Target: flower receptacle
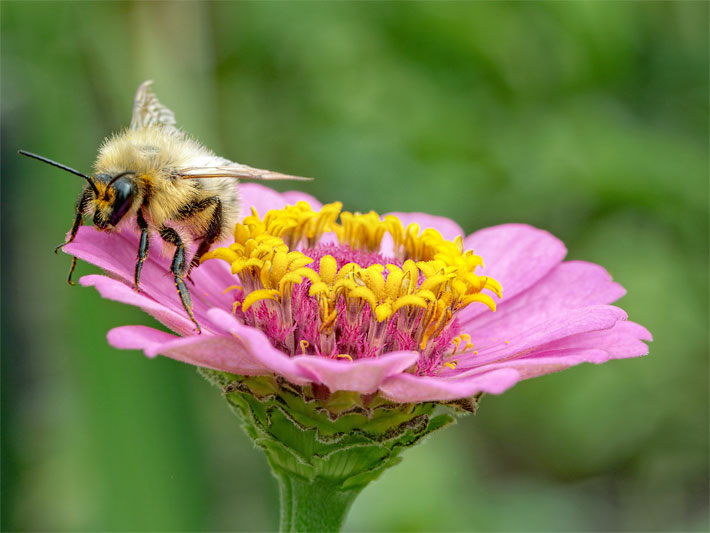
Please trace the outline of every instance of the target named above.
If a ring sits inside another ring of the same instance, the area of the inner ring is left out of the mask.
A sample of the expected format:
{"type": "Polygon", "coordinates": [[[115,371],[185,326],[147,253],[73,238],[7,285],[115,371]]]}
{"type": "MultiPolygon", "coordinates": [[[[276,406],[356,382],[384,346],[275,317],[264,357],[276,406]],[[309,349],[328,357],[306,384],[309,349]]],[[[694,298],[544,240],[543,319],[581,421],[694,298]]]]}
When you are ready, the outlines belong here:
{"type": "Polygon", "coordinates": [[[282,508],[282,530],[338,530],[350,505],[359,492],[388,468],[401,461],[400,453],[436,431],[456,421],[450,413],[436,413],[437,403],[399,404],[390,402],[377,395],[363,395],[342,391],[318,400],[311,386],[301,387],[274,376],[245,377],[201,368],[200,373],[211,382],[220,387],[231,408],[239,418],[247,434],[264,453],[281,486],[282,508]]]}

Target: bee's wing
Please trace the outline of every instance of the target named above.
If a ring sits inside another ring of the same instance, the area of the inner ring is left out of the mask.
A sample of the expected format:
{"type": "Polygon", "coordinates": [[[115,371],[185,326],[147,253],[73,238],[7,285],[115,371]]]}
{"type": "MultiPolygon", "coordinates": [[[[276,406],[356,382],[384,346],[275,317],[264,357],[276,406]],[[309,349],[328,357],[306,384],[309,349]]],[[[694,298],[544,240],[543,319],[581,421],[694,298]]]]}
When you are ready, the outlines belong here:
{"type": "Polygon", "coordinates": [[[254,168],[236,163],[225,166],[203,167],[191,167],[181,169],[176,175],[183,179],[225,178],[226,177],[257,180],[286,180],[309,181],[314,178],[294,176],[266,170],[254,168]]]}
{"type": "Polygon", "coordinates": [[[149,80],[142,83],[138,88],[134,99],[133,112],[130,128],[134,130],[143,128],[149,126],[161,126],[166,129],[177,131],[175,115],[171,110],[160,103],[151,88],[152,80],[149,80]]]}

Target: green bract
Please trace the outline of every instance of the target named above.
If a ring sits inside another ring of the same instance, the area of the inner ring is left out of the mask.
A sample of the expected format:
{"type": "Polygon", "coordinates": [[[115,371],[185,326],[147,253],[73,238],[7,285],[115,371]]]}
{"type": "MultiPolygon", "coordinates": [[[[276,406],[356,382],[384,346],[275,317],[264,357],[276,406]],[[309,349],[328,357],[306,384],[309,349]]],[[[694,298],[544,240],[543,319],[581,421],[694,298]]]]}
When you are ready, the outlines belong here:
{"type": "MultiPolygon", "coordinates": [[[[365,396],[355,392],[339,391],[334,393],[312,386],[301,387],[274,376],[245,377],[207,369],[198,369],[203,376],[220,388],[233,411],[240,419],[247,434],[264,452],[281,488],[281,531],[336,531],[340,529],[348,509],[359,492],[385,470],[401,461],[400,452],[420,442],[423,438],[456,421],[450,413],[434,413],[441,404],[432,402],[400,404],[390,402],[376,394],[365,396]]],[[[478,398],[447,404],[455,414],[474,413],[478,398]]]]}

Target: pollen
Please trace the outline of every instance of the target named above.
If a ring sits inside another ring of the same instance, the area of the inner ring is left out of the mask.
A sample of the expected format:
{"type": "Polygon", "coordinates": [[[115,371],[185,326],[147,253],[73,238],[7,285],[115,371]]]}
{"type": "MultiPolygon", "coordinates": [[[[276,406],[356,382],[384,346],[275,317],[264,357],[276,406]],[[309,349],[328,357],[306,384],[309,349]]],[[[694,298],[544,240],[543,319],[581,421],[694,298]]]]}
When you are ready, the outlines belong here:
{"type": "Polygon", "coordinates": [[[306,351],[309,346],[309,342],[304,339],[302,339],[299,343],[301,349],[301,353],[305,356],[307,352],[306,351]]]}
{"type": "Polygon", "coordinates": [[[248,324],[260,328],[277,347],[293,354],[310,354],[350,360],[377,356],[393,350],[416,350],[422,354],[416,370],[419,374],[434,374],[444,367],[454,369],[457,363],[449,358],[454,354],[474,349],[469,335],[458,334],[457,313],[469,305],[482,304],[495,312],[495,303],[491,295],[501,296],[501,286],[495,279],[474,273],[484,262],[472,251],[464,251],[461,236],[450,242],[433,229],[421,230],[415,223],[405,227],[396,216],[380,216],[374,212],[364,214],[343,212],[341,203],[327,204],[316,212],[304,201],[295,205],[270,211],[261,219],[255,210],[234,228],[234,244],[208,252],[200,260],[219,259],[227,262],[240,282],[224,292],[234,291],[235,300],[233,312],[248,324]],[[389,255],[380,254],[385,237],[391,243],[389,255]]]}

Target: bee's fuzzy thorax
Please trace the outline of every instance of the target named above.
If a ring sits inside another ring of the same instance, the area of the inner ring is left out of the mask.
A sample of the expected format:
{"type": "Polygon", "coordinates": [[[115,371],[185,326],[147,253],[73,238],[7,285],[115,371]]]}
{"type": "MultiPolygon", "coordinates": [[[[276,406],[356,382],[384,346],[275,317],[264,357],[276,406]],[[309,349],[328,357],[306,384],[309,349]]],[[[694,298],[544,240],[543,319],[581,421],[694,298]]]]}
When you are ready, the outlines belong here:
{"type": "Polygon", "coordinates": [[[210,163],[222,163],[222,159],[180,130],[167,131],[163,128],[153,126],[135,130],[126,129],[105,139],[100,149],[95,165],[95,172],[112,175],[128,170],[141,174],[152,174],[170,169],[178,169],[190,166],[206,166],[210,163]]]}
{"type": "Polygon", "coordinates": [[[218,156],[185,133],[177,129],[168,130],[158,126],[148,126],[138,129],[127,129],[108,137],[102,144],[94,167],[97,174],[117,175],[126,171],[134,172],[137,193],[131,214],[142,206],[151,225],[157,227],[167,224],[179,231],[186,238],[204,235],[209,227],[211,210],[205,210],[176,220],[176,214],[180,213],[185,207],[210,197],[219,197],[222,203],[223,219],[220,237],[225,237],[229,235],[240,214],[237,187],[238,180],[234,178],[185,179],[179,175],[182,170],[197,167],[225,165],[226,160],[218,156]]]}

